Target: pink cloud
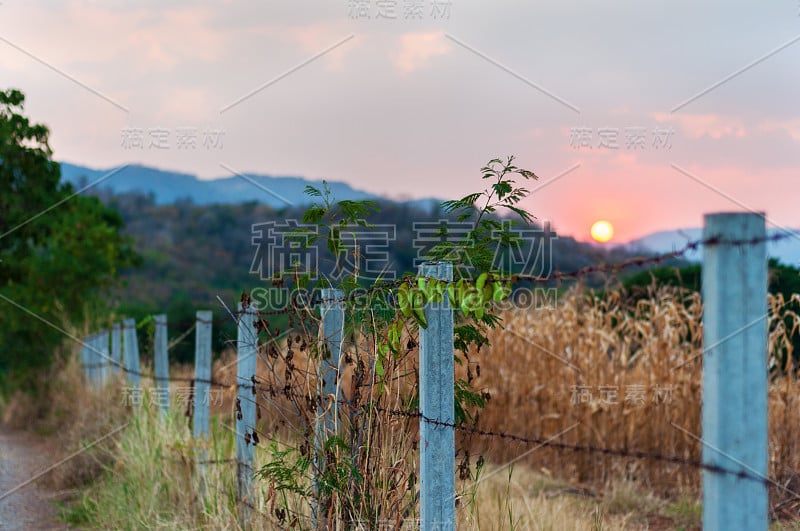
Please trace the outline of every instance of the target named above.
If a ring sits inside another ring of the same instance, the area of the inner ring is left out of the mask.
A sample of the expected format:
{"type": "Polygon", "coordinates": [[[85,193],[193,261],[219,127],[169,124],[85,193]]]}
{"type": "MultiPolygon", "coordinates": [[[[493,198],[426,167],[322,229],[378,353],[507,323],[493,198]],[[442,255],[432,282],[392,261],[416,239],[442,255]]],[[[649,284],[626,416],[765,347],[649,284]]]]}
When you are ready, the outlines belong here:
{"type": "Polygon", "coordinates": [[[156,16],[144,8],[116,9],[94,4],[71,2],[61,6],[44,8],[27,3],[16,6],[14,18],[25,22],[15,25],[7,35],[10,40],[43,60],[71,73],[85,75],[75,67],[89,71],[91,66],[115,62],[137,72],[163,71],[170,70],[183,61],[194,59],[209,62],[218,60],[225,50],[225,44],[234,36],[232,31],[220,29],[216,24],[216,13],[210,8],[198,6],[164,9],[156,16]],[[47,35],[47,39],[32,39],[35,34],[47,35]]]}
{"type": "Polygon", "coordinates": [[[716,139],[729,136],[739,137],[740,138],[746,136],[746,131],[743,121],[737,117],[714,114],[685,114],[655,113],[655,119],[661,123],[673,123],[677,124],[687,137],[694,138],[708,137],[716,139]]]}
{"type": "Polygon", "coordinates": [[[401,36],[401,47],[394,59],[395,66],[403,73],[409,73],[428,65],[431,58],[447,54],[450,48],[442,32],[432,32],[430,33],[406,33],[401,36]]]}
{"type": "MultiPolygon", "coordinates": [[[[301,26],[292,26],[281,31],[281,37],[300,44],[306,54],[317,54],[348,37],[347,33],[336,24],[321,23],[301,26]]],[[[345,56],[353,51],[360,39],[357,35],[356,37],[326,53],[323,59],[328,70],[341,70],[344,65],[345,56]]]]}
{"type": "Polygon", "coordinates": [[[793,139],[800,142],[800,119],[794,119],[792,120],[770,120],[759,123],[757,127],[757,131],[766,133],[781,132],[789,135],[793,139]]]}

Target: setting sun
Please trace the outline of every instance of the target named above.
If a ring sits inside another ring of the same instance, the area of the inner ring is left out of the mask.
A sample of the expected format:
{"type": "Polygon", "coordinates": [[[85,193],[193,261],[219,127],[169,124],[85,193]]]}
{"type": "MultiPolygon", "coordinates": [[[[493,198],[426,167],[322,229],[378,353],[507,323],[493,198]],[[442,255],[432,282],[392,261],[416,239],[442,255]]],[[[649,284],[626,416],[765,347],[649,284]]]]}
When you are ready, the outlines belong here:
{"type": "Polygon", "coordinates": [[[599,242],[607,242],[613,237],[614,231],[613,226],[607,221],[601,220],[594,223],[591,228],[591,235],[593,239],[599,242]]]}

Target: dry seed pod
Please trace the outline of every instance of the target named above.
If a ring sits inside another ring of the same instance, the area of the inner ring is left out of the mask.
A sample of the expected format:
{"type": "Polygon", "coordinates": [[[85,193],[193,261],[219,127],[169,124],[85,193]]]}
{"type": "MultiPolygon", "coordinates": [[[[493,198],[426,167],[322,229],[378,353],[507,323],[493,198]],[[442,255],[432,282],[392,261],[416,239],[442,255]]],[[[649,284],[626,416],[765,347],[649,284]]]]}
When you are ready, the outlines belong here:
{"type": "Polygon", "coordinates": [[[459,477],[462,480],[469,480],[471,477],[470,469],[469,468],[469,464],[467,463],[462,462],[458,467],[459,477]]]}
{"type": "Polygon", "coordinates": [[[240,300],[243,308],[247,308],[249,307],[252,300],[250,296],[247,292],[243,291],[240,300]]]}

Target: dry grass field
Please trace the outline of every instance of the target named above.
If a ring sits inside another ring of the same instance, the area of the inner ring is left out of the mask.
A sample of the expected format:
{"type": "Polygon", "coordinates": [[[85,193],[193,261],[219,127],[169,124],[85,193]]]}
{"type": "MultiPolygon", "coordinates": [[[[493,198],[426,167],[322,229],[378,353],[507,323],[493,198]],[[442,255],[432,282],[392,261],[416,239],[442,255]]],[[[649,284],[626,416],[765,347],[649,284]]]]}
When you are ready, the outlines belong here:
{"type": "MultiPolygon", "coordinates": [[[[702,308],[699,296],[669,287],[645,292],[608,291],[602,298],[582,290],[565,290],[553,307],[506,312],[503,328],[490,333],[491,345],[473,353],[457,371],[490,397],[475,426],[480,429],[585,446],[649,452],[691,460],[700,459],[702,308]]],[[[56,488],[73,492],[73,500],[64,514],[74,524],[95,528],[151,527],[237,529],[233,463],[223,463],[207,466],[205,499],[198,497],[195,459],[201,449],[212,459],[227,460],[233,456],[234,438],[231,428],[235,397],[234,386],[221,390],[212,406],[213,436],[202,448],[192,439],[184,404],[174,402],[172,415],[160,420],[154,407],[125,405],[123,380],[97,393],[80,384],[80,368],[72,361],[58,371],[51,384],[41,431],[58,434],[68,452],[127,422],[125,431],[57,469],[49,480],[56,488]]],[[[457,513],[460,529],[694,529],[700,525],[700,472],[692,467],[649,460],[561,450],[460,432],[456,436],[459,469],[457,513]]],[[[370,512],[388,529],[411,529],[418,514],[413,496],[418,458],[416,420],[374,412],[364,426],[345,418],[348,430],[368,427],[367,457],[357,463],[367,480],[332,500],[334,518],[370,512]]],[[[788,492],[800,490],[800,385],[792,378],[778,378],[769,386],[770,474],[781,487],[769,489],[774,529],[798,529],[800,502],[788,492]]],[[[259,396],[261,441],[255,453],[258,467],[281,461],[290,463],[304,439],[297,430],[309,417],[295,408],[297,399],[263,391],[259,396]]],[[[276,476],[268,474],[258,480],[254,519],[258,528],[310,528],[308,499],[278,487],[276,476]]],[[[416,348],[385,367],[387,383],[381,403],[387,409],[403,408],[415,387],[416,348]]],[[[770,353],[792,348],[788,338],[798,330],[784,327],[783,300],[771,297],[772,319],[770,353]]],[[[313,386],[314,362],[301,351],[290,359],[295,386],[313,386]]],[[[259,379],[267,384],[275,374],[287,374],[286,341],[272,362],[267,352],[259,365],[259,379]]],[[[344,392],[351,397],[359,376],[363,349],[353,348],[344,378],[344,392]]],[[[215,362],[214,379],[235,382],[235,357],[229,351],[215,362]]],[[[13,402],[5,408],[8,419],[24,417],[43,404],[13,402]]],[[[173,376],[191,378],[191,367],[173,368],[173,376]]],[[[365,403],[375,391],[369,386],[358,400],[365,403]]]]}

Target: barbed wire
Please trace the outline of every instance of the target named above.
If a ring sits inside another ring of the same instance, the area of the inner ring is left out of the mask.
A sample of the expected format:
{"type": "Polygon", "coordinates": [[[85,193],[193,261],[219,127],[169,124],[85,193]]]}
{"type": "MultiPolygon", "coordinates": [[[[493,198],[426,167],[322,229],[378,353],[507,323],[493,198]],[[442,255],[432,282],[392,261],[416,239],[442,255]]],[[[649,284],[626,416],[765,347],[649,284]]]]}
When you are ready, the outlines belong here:
{"type": "MultiPolygon", "coordinates": [[[[436,426],[449,428],[461,433],[556,450],[613,457],[655,461],[694,468],[712,473],[729,475],[740,479],[758,482],[766,486],[782,488],[796,497],[800,496],[784,487],[768,477],[752,473],[742,469],[732,469],[700,460],[636,449],[612,448],[586,444],[570,444],[537,437],[480,428],[430,417],[417,410],[392,409],[369,403],[358,406],[347,400],[335,400],[341,404],[356,409],[371,409],[392,416],[418,420],[436,426]]],[[[654,256],[631,258],[617,263],[588,266],[569,272],[555,272],[545,276],[518,274],[490,279],[510,283],[529,282],[540,283],[564,280],[576,280],[593,274],[616,274],[631,268],[660,264],[666,261],[683,257],[688,253],[702,247],[722,244],[739,247],[777,241],[790,236],[780,233],[765,237],[737,240],[726,240],[716,237],[688,242],[682,249],[654,256]]],[[[287,383],[266,387],[255,373],[249,378],[237,377],[237,383],[225,383],[212,379],[170,377],[158,378],[151,374],[131,369],[115,362],[83,365],[87,369],[116,365],[126,373],[154,379],[195,384],[199,382],[228,389],[241,388],[255,395],[255,399],[245,398],[258,404],[257,390],[268,392],[273,396],[282,395],[289,399],[302,399],[310,405],[319,406],[332,401],[325,397],[310,392],[308,383],[299,384],[287,383]],[[294,389],[302,389],[303,393],[296,393],[294,389]]],[[[408,275],[401,278],[372,286],[363,290],[353,290],[342,298],[328,299],[313,296],[301,305],[294,302],[285,308],[271,310],[253,309],[239,310],[222,319],[191,321],[194,325],[201,323],[238,321],[242,315],[253,312],[256,317],[260,319],[265,316],[280,315],[313,309],[323,304],[351,302],[370,296],[380,291],[389,291],[406,283],[411,283],[420,277],[408,275]]],[[[236,459],[207,460],[199,464],[239,463],[236,459]]],[[[254,433],[262,433],[252,427],[254,433]]],[[[132,328],[122,326],[123,330],[132,328]]]]}
{"type": "MultiPolygon", "coordinates": [[[[636,258],[609,265],[589,266],[567,273],[556,272],[547,276],[513,275],[509,277],[502,277],[492,280],[509,281],[513,283],[522,281],[541,282],[549,282],[554,280],[575,279],[598,273],[618,273],[629,268],[655,264],[683,256],[690,251],[697,250],[702,246],[724,244],[738,247],[780,240],[789,237],[785,232],[764,237],[738,240],[724,240],[718,237],[692,241],[680,249],[667,253],[647,258],[636,258]]],[[[126,373],[154,380],[188,383],[207,383],[213,387],[230,388],[233,384],[210,379],[173,377],[161,378],[152,374],[128,368],[121,363],[111,360],[110,363],[90,364],[82,365],[86,369],[103,368],[113,366],[126,373]]],[[[361,291],[353,291],[343,298],[331,299],[313,298],[302,308],[309,309],[325,303],[336,303],[351,302],[383,290],[389,290],[405,283],[410,283],[418,277],[405,276],[399,279],[376,285],[361,291]]],[[[286,314],[296,312],[301,308],[294,304],[286,308],[273,310],[255,310],[254,314],[262,322],[260,328],[268,330],[263,324],[262,316],[286,314]]],[[[223,322],[234,321],[253,310],[239,310],[224,318],[209,320],[196,319],[190,323],[194,326],[198,323],[223,322]]],[[[137,326],[127,327],[123,323],[122,330],[131,329],[137,326]]],[[[180,339],[186,337],[187,331],[180,339]]],[[[247,302],[244,296],[242,302],[247,302]]]]}
{"type": "Polygon", "coordinates": [[[780,486],[777,482],[767,477],[758,476],[743,470],[731,470],[718,465],[672,455],[668,455],[639,450],[582,445],[563,443],[537,437],[528,437],[520,435],[492,430],[487,430],[432,418],[425,415],[418,411],[393,410],[372,405],[376,410],[395,416],[417,418],[424,422],[438,426],[451,428],[458,431],[485,437],[497,438],[530,445],[534,445],[566,451],[599,454],[615,457],[658,461],[701,469],[715,473],[731,475],[741,479],[747,479],[763,483],[768,486],[780,486]]]}
{"type": "Polygon", "coordinates": [[[190,459],[184,456],[179,457],[163,456],[159,457],[163,461],[197,465],[216,465],[237,463],[238,459],[234,458],[208,459],[198,460],[190,459]]]}
{"type": "MultiPolygon", "coordinates": [[[[763,237],[737,240],[726,240],[720,237],[714,237],[690,241],[681,248],[670,252],[652,256],[630,258],[617,263],[592,265],[566,272],[557,271],[544,275],[532,275],[520,273],[508,275],[489,276],[488,281],[509,282],[514,285],[524,282],[540,284],[569,280],[576,280],[596,274],[617,274],[628,269],[658,265],[670,260],[681,258],[691,251],[696,251],[702,247],[722,244],[738,247],[748,246],[777,241],[788,238],[793,235],[783,232],[763,237]]],[[[169,323],[172,327],[194,326],[198,323],[212,324],[229,323],[238,323],[238,318],[247,313],[253,313],[259,318],[269,316],[286,315],[315,309],[325,304],[347,303],[367,298],[378,292],[391,290],[405,284],[413,285],[418,279],[439,280],[434,278],[415,275],[406,275],[400,278],[366,287],[353,289],[343,297],[326,299],[319,294],[322,288],[314,288],[307,301],[292,300],[291,304],[283,308],[270,309],[250,308],[246,310],[230,311],[228,316],[209,320],[198,319],[169,323]]],[[[139,328],[142,323],[132,326],[126,326],[122,323],[122,331],[139,328]]],[[[243,293],[242,302],[251,305],[250,298],[243,293]]],[[[478,280],[473,278],[462,278],[468,283],[473,284],[478,280]]],[[[454,280],[446,283],[458,282],[454,280]]]]}
{"type": "Polygon", "coordinates": [[[159,377],[152,374],[128,368],[121,364],[106,362],[108,363],[80,364],[83,369],[98,369],[102,368],[115,367],[124,373],[138,376],[142,378],[146,378],[155,381],[164,381],[186,383],[194,384],[195,383],[206,383],[213,387],[227,388],[231,388],[233,384],[227,383],[212,379],[199,378],[195,377],[190,378],[186,377],[159,377]]]}
{"type": "Polygon", "coordinates": [[[681,248],[671,252],[644,258],[632,258],[615,264],[607,265],[587,266],[574,271],[565,273],[557,272],[546,276],[526,275],[513,275],[503,280],[519,281],[524,280],[535,282],[548,282],[560,280],[572,280],[593,274],[602,273],[608,273],[615,274],[633,267],[642,267],[650,265],[657,265],[666,261],[683,257],[691,251],[695,251],[702,247],[723,244],[738,247],[757,245],[763,243],[778,241],[791,235],[783,233],[778,233],[770,236],[738,240],[726,240],[720,237],[713,237],[702,240],[691,241],[681,248]]]}
{"type": "MultiPolygon", "coordinates": [[[[546,275],[512,274],[508,276],[490,276],[488,280],[517,284],[522,282],[541,283],[551,283],[556,281],[575,280],[595,274],[616,274],[631,268],[657,265],[669,260],[681,258],[691,251],[695,251],[704,246],[724,244],[739,247],[754,245],[782,240],[792,235],[784,232],[763,237],[737,240],[725,240],[719,237],[714,237],[688,242],[684,247],[671,252],[653,256],[632,258],[613,264],[603,264],[587,266],[568,272],[556,271],[546,275]]],[[[347,303],[366,298],[377,292],[391,290],[405,284],[413,285],[420,277],[429,280],[440,280],[435,278],[413,275],[406,275],[398,279],[378,284],[365,288],[358,288],[350,291],[346,296],[339,298],[325,299],[318,294],[321,288],[316,288],[308,301],[294,301],[286,307],[275,309],[250,308],[246,310],[231,311],[228,316],[209,320],[199,319],[169,323],[171,327],[194,326],[198,323],[215,324],[232,322],[237,323],[241,315],[252,312],[258,317],[284,315],[317,308],[323,304],[347,303]]],[[[124,331],[142,327],[142,322],[129,327],[122,323],[120,329],[124,331]]],[[[243,294],[242,302],[250,306],[249,297],[243,294]]],[[[463,278],[469,283],[475,283],[476,279],[463,278]]],[[[190,331],[186,331],[176,343],[183,339],[190,331]]],[[[451,283],[457,281],[445,281],[451,283]]]]}
{"type": "MultiPolygon", "coordinates": [[[[699,250],[702,246],[708,246],[725,244],[735,247],[742,247],[777,241],[788,238],[793,235],[784,232],[762,237],[737,240],[726,240],[720,237],[713,237],[691,241],[686,244],[681,248],[670,252],[651,256],[630,258],[617,263],[586,266],[572,271],[564,272],[557,271],[544,275],[513,274],[505,276],[490,276],[488,280],[506,282],[517,284],[521,282],[542,283],[548,283],[567,280],[576,280],[595,274],[616,274],[631,268],[659,265],[667,261],[681,258],[690,252],[699,250]]],[[[359,288],[352,290],[345,297],[325,300],[320,297],[311,300],[311,306],[315,307],[325,302],[330,303],[345,303],[369,297],[376,292],[390,290],[404,284],[414,285],[420,277],[429,280],[439,280],[432,277],[427,277],[416,275],[406,275],[398,279],[374,285],[367,288],[359,288]]],[[[476,279],[463,278],[467,283],[474,283],[476,279]]],[[[277,313],[285,313],[285,310],[273,310],[277,313]]],[[[454,280],[446,283],[458,282],[454,280]]]]}
{"type": "MultiPolygon", "coordinates": [[[[273,387],[267,388],[259,385],[255,387],[263,391],[274,391],[288,398],[301,399],[317,406],[321,406],[327,402],[333,402],[355,409],[370,409],[397,417],[416,419],[438,426],[450,428],[471,435],[504,440],[558,450],[601,455],[612,457],[657,461],[704,470],[709,472],[734,476],[738,478],[760,482],[768,486],[780,488],[800,499],[800,495],[787,489],[771,478],[754,474],[743,470],[734,470],[699,460],[641,450],[563,443],[544,438],[527,436],[496,430],[489,430],[463,424],[459,424],[429,417],[416,410],[409,410],[386,408],[373,403],[354,405],[351,401],[344,399],[332,401],[319,394],[315,395],[307,393],[307,386],[292,386],[288,384],[279,390],[273,387]],[[293,389],[303,389],[304,393],[294,393],[293,389]]],[[[244,398],[257,404],[257,399],[244,398]]]]}
{"type": "MultiPolygon", "coordinates": [[[[253,374],[250,378],[236,377],[240,381],[235,387],[245,389],[245,394],[252,393],[256,395],[253,399],[243,396],[258,405],[256,390],[280,392],[290,399],[301,399],[307,401],[309,405],[320,407],[327,402],[334,402],[355,409],[365,410],[369,409],[395,417],[418,420],[435,426],[449,428],[462,433],[493,439],[497,439],[542,448],[548,448],[558,451],[588,454],[627,459],[656,461],[673,465],[689,467],[716,474],[728,475],[739,479],[757,482],[768,488],[778,488],[785,491],[796,499],[800,499],[800,495],[766,475],[755,474],[742,469],[735,470],[716,464],[694,459],[642,450],[621,448],[612,448],[587,444],[575,444],[559,442],[552,439],[480,428],[430,417],[415,409],[400,409],[383,407],[373,402],[357,405],[347,399],[331,400],[318,394],[309,393],[308,384],[295,384],[287,383],[277,388],[273,386],[265,387],[266,381],[253,374]],[[296,393],[295,389],[301,389],[303,393],[296,393]]],[[[260,434],[264,441],[270,440],[270,436],[254,426],[247,425],[252,432],[242,435],[247,439],[247,443],[257,445],[260,441],[255,434],[260,434]]],[[[198,465],[216,465],[240,463],[235,457],[194,461],[198,465]]],[[[278,515],[270,515],[241,500],[237,500],[266,517],[275,519],[278,515]]],[[[186,462],[182,457],[171,460],[186,462]]],[[[242,398],[237,391],[237,400],[242,398]]],[[[309,447],[305,451],[314,451],[309,447]]],[[[294,449],[302,453],[302,449],[294,449]]]]}

